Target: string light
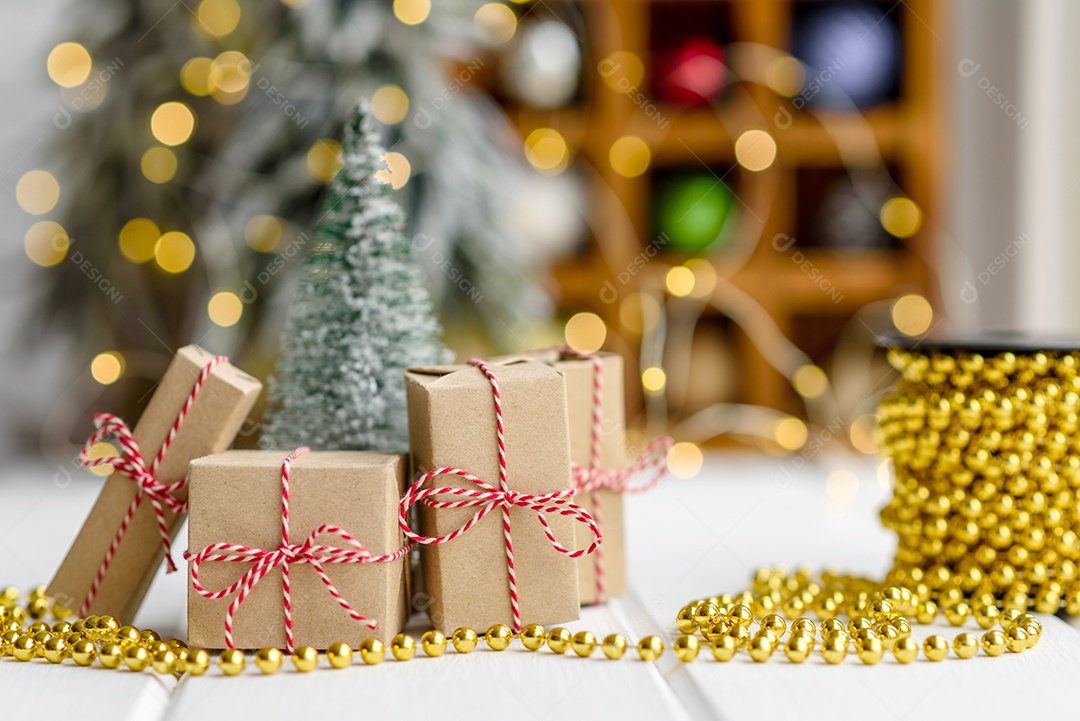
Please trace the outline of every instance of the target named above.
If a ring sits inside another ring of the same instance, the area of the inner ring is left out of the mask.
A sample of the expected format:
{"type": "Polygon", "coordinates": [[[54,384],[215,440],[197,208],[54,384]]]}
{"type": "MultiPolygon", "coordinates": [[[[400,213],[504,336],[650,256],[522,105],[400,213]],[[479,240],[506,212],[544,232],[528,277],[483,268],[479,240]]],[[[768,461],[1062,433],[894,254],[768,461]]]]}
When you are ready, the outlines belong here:
{"type": "Polygon", "coordinates": [[[651,295],[639,292],[634,292],[627,295],[619,305],[619,317],[621,325],[631,332],[639,335],[654,329],[659,320],[661,314],[660,303],[651,295]]]}
{"type": "Polygon", "coordinates": [[[411,172],[411,165],[406,157],[400,153],[396,152],[388,152],[382,157],[387,166],[386,168],[376,172],[375,177],[382,182],[390,185],[393,189],[397,190],[401,188],[408,182],[411,172]]]}
{"type": "Polygon", "coordinates": [[[336,140],[325,138],[315,142],[308,151],[306,160],[308,171],[317,182],[326,183],[333,179],[343,166],[342,147],[336,140]]]}
{"type": "Polygon", "coordinates": [[[569,151],[566,141],[558,131],[550,128],[539,128],[530,133],[524,144],[525,157],[532,166],[541,172],[548,175],[555,175],[562,172],[567,166],[569,162],[569,151]]]}
{"type": "Polygon", "coordinates": [[[878,417],[874,414],[865,414],[856,418],[851,424],[849,430],[849,436],[852,446],[858,451],[867,455],[876,455],[878,451],[878,445],[876,439],[876,431],[878,424],[878,417]]]}
{"type": "Polygon", "coordinates": [[[589,312],[580,312],[571,317],[566,324],[564,331],[565,340],[570,347],[581,353],[593,353],[600,349],[606,339],[607,329],[603,320],[596,314],[589,312]]]}
{"type": "Polygon", "coordinates": [[[155,262],[162,270],[171,274],[178,274],[187,270],[193,262],[195,255],[195,246],[190,237],[184,233],[177,231],[173,231],[162,234],[155,244],[154,255],[155,262]]]}
{"type": "Polygon", "coordinates": [[[47,213],[55,207],[59,199],[60,187],[54,176],[46,170],[31,170],[24,174],[16,184],[16,199],[20,207],[27,212],[36,215],[47,213]]]}
{"type": "Polygon", "coordinates": [[[611,90],[624,93],[631,89],[640,87],[644,79],[645,68],[641,58],[633,52],[625,51],[615,51],[597,65],[604,82],[611,90]]]}
{"type": "Polygon", "coordinates": [[[667,460],[669,472],[676,477],[683,479],[688,479],[698,475],[703,465],[704,457],[702,451],[696,444],[689,442],[680,442],[673,445],[667,455],[667,460]]]}
{"type": "Polygon", "coordinates": [[[684,266],[676,266],[669,269],[666,275],[665,282],[667,290],[672,296],[679,297],[685,297],[689,295],[693,292],[696,279],[694,273],[688,268],[684,266]]]}
{"type": "Polygon", "coordinates": [[[609,151],[609,161],[615,172],[624,177],[631,178],[641,176],[648,168],[651,161],[651,155],[649,147],[642,138],[635,136],[624,136],[617,139],[612,145],[609,151]]]}
{"type": "Polygon", "coordinates": [[[24,238],[24,248],[28,258],[38,265],[45,267],[54,266],[62,261],[66,256],[70,243],[70,239],[65,229],[57,223],[52,221],[40,221],[35,223],[28,229],[24,238]]]}
{"type": "Polygon", "coordinates": [[[933,310],[928,300],[920,295],[916,294],[908,294],[898,299],[894,304],[892,310],[892,317],[893,323],[897,330],[908,336],[917,336],[926,332],[930,327],[933,321],[933,310]]]}
{"type": "Polygon", "coordinates": [[[797,393],[806,398],[817,398],[824,394],[828,386],[828,380],[824,371],[818,366],[811,364],[807,364],[798,368],[792,376],[792,384],[797,393]]]}
{"type": "Polygon", "coordinates": [[[885,231],[898,238],[907,238],[912,236],[918,231],[922,221],[922,212],[916,203],[907,197],[892,197],[883,204],[880,213],[880,221],[885,231]]]}
{"type": "Polygon", "coordinates": [[[134,218],[124,225],[119,234],[119,247],[122,254],[131,262],[139,264],[147,262],[154,257],[156,244],[161,235],[159,228],[153,221],[145,218],[134,218]]]}
{"type": "Polygon", "coordinates": [[[416,25],[426,20],[430,13],[431,8],[431,4],[430,0],[394,0],[393,5],[393,11],[396,18],[400,21],[408,25],[416,25]]]}
{"type": "Polygon", "coordinates": [[[85,47],[78,43],[72,42],[66,42],[58,45],[49,53],[47,60],[47,70],[50,78],[58,85],[65,88],[72,88],[80,85],[86,81],[92,69],[92,59],[85,47]]]}
{"type": "Polygon", "coordinates": [[[180,73],[181,84],[188,93],[200,97],[209,95],[213,89],[210,83],[210,76],[213,60],[208,57],[193,57],[182,66],[180,73]]]}
{"type": "Polygon", "coordinates": [[[741,166],[750,171],[757,172],[764,170],[772,165],[776,157],[777,149],[775,141],[769,133],[760,129],[750,129],[740,135],[735,144],[735,151],[736,159],[741,166]]]}
{"type": "Polygon", "coordinates": [[[178,164],[176,155],[168,148],[158,146],[148,149],[142,156],[140,163],[141,170],[144,176],[153,183],[162,184],[172,180],[177,170],[178,164]]]}
{"type": "Polygon", "coordinates": [[[176,146],[188,141],[195,129],[195,116],[191,108],[181,102],[171,101],[162,104],[153,112],[150,122],[151,131],[154,137],[164,145],[176,146]]]}
{"type": "Polygon", "coordinates": [[[659,394],[663,392],[666,386],[666,375],[663,369],[658,367],[649,367],[642,372],[641,379],[642,385],[645,391],[651,394],[659,394]]]}
{"type": "Polygon", "coordinates": [[[217,325],[223,327],[229,327],[236,324],[241,318],[243,311],[243,303],[237,294],[231,291],[219,291],[212,296],[208,303],[207,310],[210,320],[217,325]]]}
{"type": "Polygon", "coordinates": [[[282,221],[272,215],[255,215],[246,223],[244,231],[245,242],[254,250],[258,252],[273,252],[280,243],[284,230],[282,221]]]}
{"type": "Polygon", "coordinates": [[[396,85],[389,84],[379,87],[372,96],[371,103],[373,115],[381,122],[387,125],[393,125],[401,122],[407,116],[410,105],[409,98],[403,89],[396,85]]]}
{"type": "Polygon", "coordinates": [[[503,44],[509,41],[515,35],[517,24],[517,18],[514,12],[507,5],[497,2],[492,2],[481,6],[474,15],[474,26],[478,34],[491,44],[503,44]]]}
{"type": "Polygon", "coordinates": [[[786,54],[772,60],[766,68],[766,85],[774,92],[785,97],[794,97],[800,93],[805,81],[805,70],[803,64],[795,57],[786,54]]]}
{"type": "Polygon", "coordinates": [[[803,421],[794,417],[788,417],[778,421],[775,425],[773,431],[774,439],[780,447],[788,451],[795,451],[801,448],[805,444],[808,434],[807,427],[803,421]]]}
{"type": "Polygon", "coordinates": [[[687,261],[685,265],[694,275],[694,285],[691,295],[696,298],[708,298],[712,295],[716,287],[718,278],[716,270],[712,263],[705,259],[699,258],[695,258],[687,261]]]}
{"type": "Polygon", "coordinates": [[[111,385],[122,377],[125,365],[123,356],[115,351],[105,351],[95,356],[91,363],[90,372],[95,381],[102,385],[111,385]]]}
{"type": "Polygon", "coordinates": [[[223,37],[233,32],[238,25],[241,17],[241,6],[234,0],[202,0],[197,7],[195,15],[198,23],[205,31],[217,37],[223,37]]]}

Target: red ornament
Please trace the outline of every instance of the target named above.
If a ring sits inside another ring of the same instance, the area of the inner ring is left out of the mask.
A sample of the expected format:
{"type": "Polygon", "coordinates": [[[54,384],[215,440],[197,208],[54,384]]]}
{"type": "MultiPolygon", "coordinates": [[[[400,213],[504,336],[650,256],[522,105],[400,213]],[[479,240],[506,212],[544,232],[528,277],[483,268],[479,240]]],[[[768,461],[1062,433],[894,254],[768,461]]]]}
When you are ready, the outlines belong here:
{"type": "Polygon", "coordinates": [[[671,102],[683,105],[709,105],[722,95],[726,76],[725,54],[722,46],[712,39],[701,37],[689,38],[678,50],[660,53],[656,76],[656,87],[660,96],[671,102]]]}

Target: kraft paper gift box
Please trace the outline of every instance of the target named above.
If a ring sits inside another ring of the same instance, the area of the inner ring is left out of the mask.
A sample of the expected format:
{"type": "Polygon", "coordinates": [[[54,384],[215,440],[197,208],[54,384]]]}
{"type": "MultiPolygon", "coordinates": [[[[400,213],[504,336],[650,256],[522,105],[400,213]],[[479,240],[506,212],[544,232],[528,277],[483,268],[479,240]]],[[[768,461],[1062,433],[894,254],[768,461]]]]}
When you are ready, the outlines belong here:
{"type": "MultiPolygon", "coordinates": [[[[579,493],[573,500],[596,518],[603,535],[603,543],[596,553],[577,559],[581,605],[598,603],[597,565],[602,562],[606,598],[627,595],[627,585],[623,495],[613,490],[601,489],[579,493]]],[[[552,348],[492,359],[504,363],[526,358],[549,364],[564,375],[567,389],[570,461],[583,469],[589,469],[593,462],[594,365],[591,359],[552,348]]],[[[625,433],[625,410],[622,357],[615,353],[599,352],[594,355],[600,360],[602,371],[601,402],[601,432],[599,440],[598,467],[608,470],[625,468],[627,461],[627,445],[625,433]]],[[[589,542],[591,535],[586,527],[575,523],[578,545],[589,542]]]]}
{"type": "MultiPolygon", "coordinates": [[[[406,370],[406,383],[414,479],[435,468],[450,467],[466,471],[497,487],[499,475],[495,412],[491,385],[481,370],[468,364],[406,370]]],[[[504,417],[508,488],[521,493],[547,493],[569,490],[571,482],[565,379],[558,370],[539,362],[527,361],[491,366],[500,386],[504,417]]],[[[454,540],[436,545],[420,545],[427,610],[434,626],[449,632],[461,626],[484,630],[496,622],[514,626],[501,512],[498,508],[454,540]]],[[[510,518],[521,617],[525,623],[553,624],[577,620],[580,610],[576,560],[554,550],[533,510],[512,506],[510,518]]],[[[421,503],[419,510],[420,532],[429,537],[445,536],[469,521],[477,508],[431,508],[421,503]]],[[[547,514],[552,532],[566,547],[573,548],[576,521],[571,517],[547,514]]],[[[437,487],[475,488],[469,481],[444,474],[429,483],[437,487]]]]}
{"type": "MultiPolygon", "coordinates": [[[[352,536],[374,556],[391,555],[405,547],[405,538],[398,525],[398,509],[408,470],[407,455],[348,451],[302,453],[291,464],[289,486],[289,541],[292,546],[303,545],[320,526],[330,523],[352,536]]],[[[229,543],[273,552],[282,543],[282,464],[287,451],[232,451],[192,461],[190,474],[189,559],[210,544],[229,543]]],[[[370,563],[322,563],[322,567],[339,593],[356,612],[378,624],[374,630],[354,618],[337,602],[311,564],[297,561],[289,567],[294,644],[324,649],[340,640],[355,648],[366,638],[377,638],[387,644],[403,628],[407,618],[408,553],[401,553],[394,561],[370,563]]],[[[236,610],[232,625],[233,645],[238,649],[287,648],[281,566],[259,580],[236,610]]],[[[206,648],[226,648],[225,615],[237,593],[211,600],[199,594],[188,577],[188,644],[206,648]]],[[[252,567],[254,563],[207,560],[198,567],[198,579],[207,592],[228,589],[252,567]]],[[[352,551],[356,548],[331,531],[311,538],[317,544],[352,551]]]]}
{"type": "MultiPolygon", "coordinates": [[[[47,590],[58,603],[84,615],[113,615],[122,623],[131,623],[163,558],[164,551],[158,519],[149,498],[145,494],[124,533],[117,535],[139,491],[134,481],[120,472],[112,473],[47,590]],[[103,561],[115,541],[115,551],[103,572],[103,561]]],[[[263,388],[259,381],[196,345],[180,348],[161,380],[131,434],[138,445],[146,466],[150,466],[190,398],[190,405],[154,475],[159,484],[171,484],[184,480],[191,459],[228,449],[263,388]],[[202,384],[198,383],[201,374],[212,365],[202,384]]],[[[185,515],[163,504],[165,526],[170,541],[178,531],[185,515]]],[[[170,494],[179,502],[186,501],[187,487],[178,488],[170,494]]]]}

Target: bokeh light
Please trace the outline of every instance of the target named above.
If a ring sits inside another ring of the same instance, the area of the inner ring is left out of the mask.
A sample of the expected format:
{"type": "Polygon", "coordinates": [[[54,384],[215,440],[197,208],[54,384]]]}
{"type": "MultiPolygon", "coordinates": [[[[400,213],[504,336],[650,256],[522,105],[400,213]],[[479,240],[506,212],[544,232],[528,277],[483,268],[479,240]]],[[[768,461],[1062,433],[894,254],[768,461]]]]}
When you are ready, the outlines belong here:
{"type": "Polygon", "coordinates": [[[849,436],[852,446],[858,451],[867,455],[875,455],[878,451],[876,433],[879,419],[875,414],[869,413],[857,417],[851,424],[849,430],[849,436]]]}
{"type": "Polygon", "coordinates": [[[241,8],[236,0],[202,0],[196,8],[195,14],[198,24],[207,32],[217,37],[223,37],[233,32],[239,23],[241,16],[241,8]]]}
{"type": "Polygon", "coordinates": [[[219,291],[210,298],[207,308],[208,315],[211,321],[220,327],[229,327],[236,324],[241,318],[243,311],[243,303],[237,294],[231,291],[219,291]]]}
{"type": "Polygon", "coordinates": [[[342,151],[341,145],[334,139],[325,138],[317,141],[312,145],[307,154],[306,163],[309,172],[315,180],[321,183],[326,183],[333,179],[343,166],[342,151]]]}
{"type": "Polygon", "coordinates": [[[613,91],[625,93],[631,89],[640,87],[644,79],[645,69],[644,64],[640,57],[633,52],[625,51],[616,51],[600,62],[598,69],[606,85],[613,91]]]}
{"type": "Polygon", "coordinates": [[[185,90],[195,96],[206,96],[211,93],[210,76],[213,61],[212,57],[193,57],[183,65],[180,72],[181,83],[185,90]]]}
{"type": "Polygon", "coordinates": [[[526,159],[535,168],[545,174],[552,175],[560,173],[567,167],[569,160],[569,151],[566,141],[558,131],[550,128],[540,128],[535,130],[526,138],[524,146],[526,159]]]}
{"type": "Polygon", "coordinates": [[[785,54],[770,61],[766,68],[766,84],[774,92],[785,97],[794,97],[800,93],[805,81],[805,69],[803,65],[797,58],[785,54]]]}
{"type": "Polygon", "coordinates": [[[829,502],[842,506],[848,505],[856,498],[859,487],[859,481],[857,475],[849,470],[841,469],[832,472],[826,479],[826,496],[829,502]]]}
{"type": "Polygon", "coordinates": [[[619,320],[623,327],[629,331],[639,335],[654,329],[659,321],[661,310],[659,301],[648,293],[634,292],[627,295],[621,302],[619,308],[619,320]]]}
{"type": "Polygon", "coordinates": [[[85,47],[78,43],[72,42],[65,42],[54,47],[47,59],[47,70],[50,78],[58,85],[65,88],[72,88],[80,85],[86,81],[92,69],[92,59],[85,47]]]}
{"type": "Polygon", "coordinates": [[[162,104],[153,113],[150,120],[150,126],[153,136],[164,145],[176,146],[188,141],[195,129],[195,116],[191,108],[182,102],[171,101],[162,104]]]}
{"type": "Polygon", "coordinates": [[[208,80],[208,84],[211,96],[218,102],[225,105],[235,104],[244,98],[248,92],[252,70],[251,62],[243,53],[236,51],[224,51],[212,60],[208,80]]]}
{"type": "Polygon", "coordinates": [[[244,232],[245,242],[254,250],[260,252],[273,252],[279,245],[283,235],[284,227],[281,220],[271,215],[260,214],[252,217],[245,225],[244,232]]]}
{"type": "Polygon", "coordinates": [[[910,199],[905,197],[893,197],[884,203],[880,212],[880,220],[883,228],[892,235],[898,238],[907,238],[913,236],[921,226],[922,214],[918,205],[910,199]]]}
{"type": "Polygon", "coordinates": [[[512,9],[500,2],[492,2],[479,7],[474,16],[474,26],[478,34],[488,42],[492,44],[504,44],[514,37],[517,25],[517,18],[512,9]]]}
{"type": "Polygon", "coordinates": [[[53,266],[61,262],[66,255],[70,245],[70,239],[65,229],[57,223],[52,221],[40,221],[33,224],[27,231],[24,237],[24,247],[27,257],[36,264],[45,267],[53,266]]]}
{"type": "Polygon", "coordinates": [[[778,421],[774,426],[773,433],[774,439],[781,448],[790,451],[795,451],[801,448],[805,444],[808,434],[806,424],[800,419],[793,417],[788,417],[778,421]]]}
{"type": "Polygon", "coordinates": [[[153,183],[161,184],[170,181],[175,175],[178,165],[177,157],[171,150],[165,147],[156,146],[149,149],[143,154],[140,163],[141,170],[144,176],[153,183]]]}
{"type": "Polygon", "coordinates": [[[676,266],[669,269],[665,278],[665,282],[667,290],[672,296],[679,297],[685,297],[691,294],[694,290],[695,283],[696,279],[694,273],[688,268],[684,266],[676,266]]]}
{"type": "Polygon", "coordinates": [[[124,370],[124,360],[122,355],[115,351],[106,351],[96,355],[91,363],[90,371],[94,380],[103,385],[111,385],[122,377],[124,370]]]}
{"type": "Polygon", "coordinates": [[[401,122],[407,116],[410,105],[409,98],[403,89],[397,85],[389,84],[378,88],[372,96],[371,102],[372,114],[381,122],[388,125],[393,125],[401,122]]]}
{"type": "Polygon", "coordinates": [[[565,326],[564,335],[567,344],[575,350],[581,353],[593,353],[600,349],[606,339],[607,329],[603,320],[596,314],[589,312],[582,312],[576,314],[569,319],[565,326]]]}
{"type": "Polygon", "coordinates": [[[656,367],[649,367],[644,370],[641,375],[641,381],[643,389],[648,393],[653,394],[659,394],[663,392],[666,386],[666,373],[662,368],[656,367]]]}
{"type": "Polygon", "coordinates": [[[823,369],[813,364],[807,364],[797,368],[792,377],[792,384],[797,393],[805,398],[818,398],[824,394],[828,386],[828,379],[823,369]]]}
{"type": "MultiPolygon", "coordinates": [[[[87,458],[91,460],[95,460],[106,457],[115,457],[119,456],[117,448],[111,443],[106,441],[102,441],[92,445],[87,454],[87,458]]],[[[102,464],[86,468],[92,474],[101,477],[106,477],[110,475],[114,472],[114,467],[110,464],[102,464]]]]}
{"type": "Polygon", "coordinates": [[[123,255],[132,262],[139,264],[147,262],[154,257],[156,244],[161,235],[159,228],[152,220],[144,218],[135,218],[130,220],[124,225],[119,234],[119,247],[123,255]]]}
{"type": "Polygon", "coordinates": [[[877,466],[876,474],[878,485],[885,490],[891,490],[894,486],[892,458],[886,458],[877,466]]]}
{"type": "Polygon", "coordinates": [[[908,336],[917,336],[926,332],[930,327],[933,321],[933,310],[928,300],[919,294],[908,294],[898,299],[894,304],[892,310],[892,317],[893,323],[897,330],[908,336]]]}
{"type": "Polygon", "coordinates": [[[624,136],[617,139],[612,145],[609,151],[609,161],[615,172],[624,177],[631,178],[640,176],[648,169],[651,159],[650,149],[642,138],[635,136],[624,136]]]}
{"type": "Polygon", "coordinates": [[[688,442],[680,442],[673,445],[667,455],[668,468],[672,475],[678,478],[687,479],[694,477],[700,472],[703,465],[704,457],[702,451],[696,444],[688,442]]]}
{"type": "Polygon", "coordinates": [[[187,270],[191,265],[195,256],[195,245],[189,236],[182,232],[172,231],[164,234],[156,241],[154,252],[154,258],[158,266],[164,271],[171,274],[178,274],[187,270]]]}
{"type": "Polygon", "coordinates": [[[702,258],[695,258],[687,261],[685,265],[693,274],[695,279],[691,296],[698,298],[709,298],[714,293],[718,279],[716,269],[710,261],[702,258]]]}
{"type": "Polygon", "coordinates": [[[50,172],[43,170],[31,170],[21,176],[16,185],[16,199],[20,207],[27,212],[36,215],[47,213],[55,207],[59,199],[60,191],[59,183],[50,172]]]}
{"type": "Polygon", "coordinates": [[[415,25],[423,22],[429,16],[431,9],[431,4],[430,0],[394,0],[393,5],[393,11],[396,18],[407,25],[415,25]]]}
{"type": "Polygon", "coordinates": [[[757,172],[764,170],[771,166],[776,158],[777,148],[775,141],[769,133],[760,129],[750,129],[740,135],[735,144],[735,151],[736,159],[741,166],[750,171],[757,172]]]}
{"type": "Polygon", "coordinates": [[[382,157],[387,167],[376,172],[375,177],[379,180],[389,185],[396,190],[401,188],[408,182],[411,172],[411,165],[408,160],[403,154],[396,152],[388,152],[382,157]]]}

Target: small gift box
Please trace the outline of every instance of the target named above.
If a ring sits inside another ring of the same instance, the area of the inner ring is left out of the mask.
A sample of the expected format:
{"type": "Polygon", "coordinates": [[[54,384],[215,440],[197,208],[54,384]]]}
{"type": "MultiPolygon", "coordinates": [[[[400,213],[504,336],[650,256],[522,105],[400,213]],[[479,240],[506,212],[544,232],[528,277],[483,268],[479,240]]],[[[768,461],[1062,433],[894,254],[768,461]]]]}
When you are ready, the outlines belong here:
{"type": "Polygon", "coordinates": [[[260,382],[231,365],[225,357],[213,355],[193,344],[178,350],[133,431],[121,419],[107,413],[94,416],[97,429],[85,446],[79,459],[87,466],[111,465],[114,470],[46,592],[59,604],[82,615],[113,615],[123,623],[131,623],[164,555],[171,570],[175,570],[169,547],[187,512],[186,474],[191,459],[228,449],[262,389],[260,382]],[[118,448],[117,455],[89,459],[90,448],[110,438],[118,448]]]}
{"type": "Polygon", "coordinates": [[[232,451],[195,460],[191,463],[190,480],[188,631],[188,644],[208,648],[292,648],[301,644],[323,649],[338,641],[357,647],[365,638],[375,637],[387,644],[407,622],[407,555],[410,550],[397,523],[399,499],[404,488],[408,459],[405,455],[363,452],[310,452],[300,449],[287,456],[277,451],[232,451]]]}
{"type": "Polygon", "coordinates": [[[465,365],[407,370],[406,383],[414,472],[420,474],[401,502],[402,525],[407,526],[410,507],[419,505],[420,533],[408,532],[410,538],[420,544],[427,610],[434,626],[449,632],[460,626],[483,629],[498,622],[520,629],[522,622],[548,624],[577,620],[580,611],[577,571],[574,560],[595,550],[602,537],[590,515],[572,500],[565,378],[547,364],[529,361],[490,366],[477,359],[465,365]],[[586,526],[591,534],[586,547],[572,549],[576,525],[586,526]]]}

